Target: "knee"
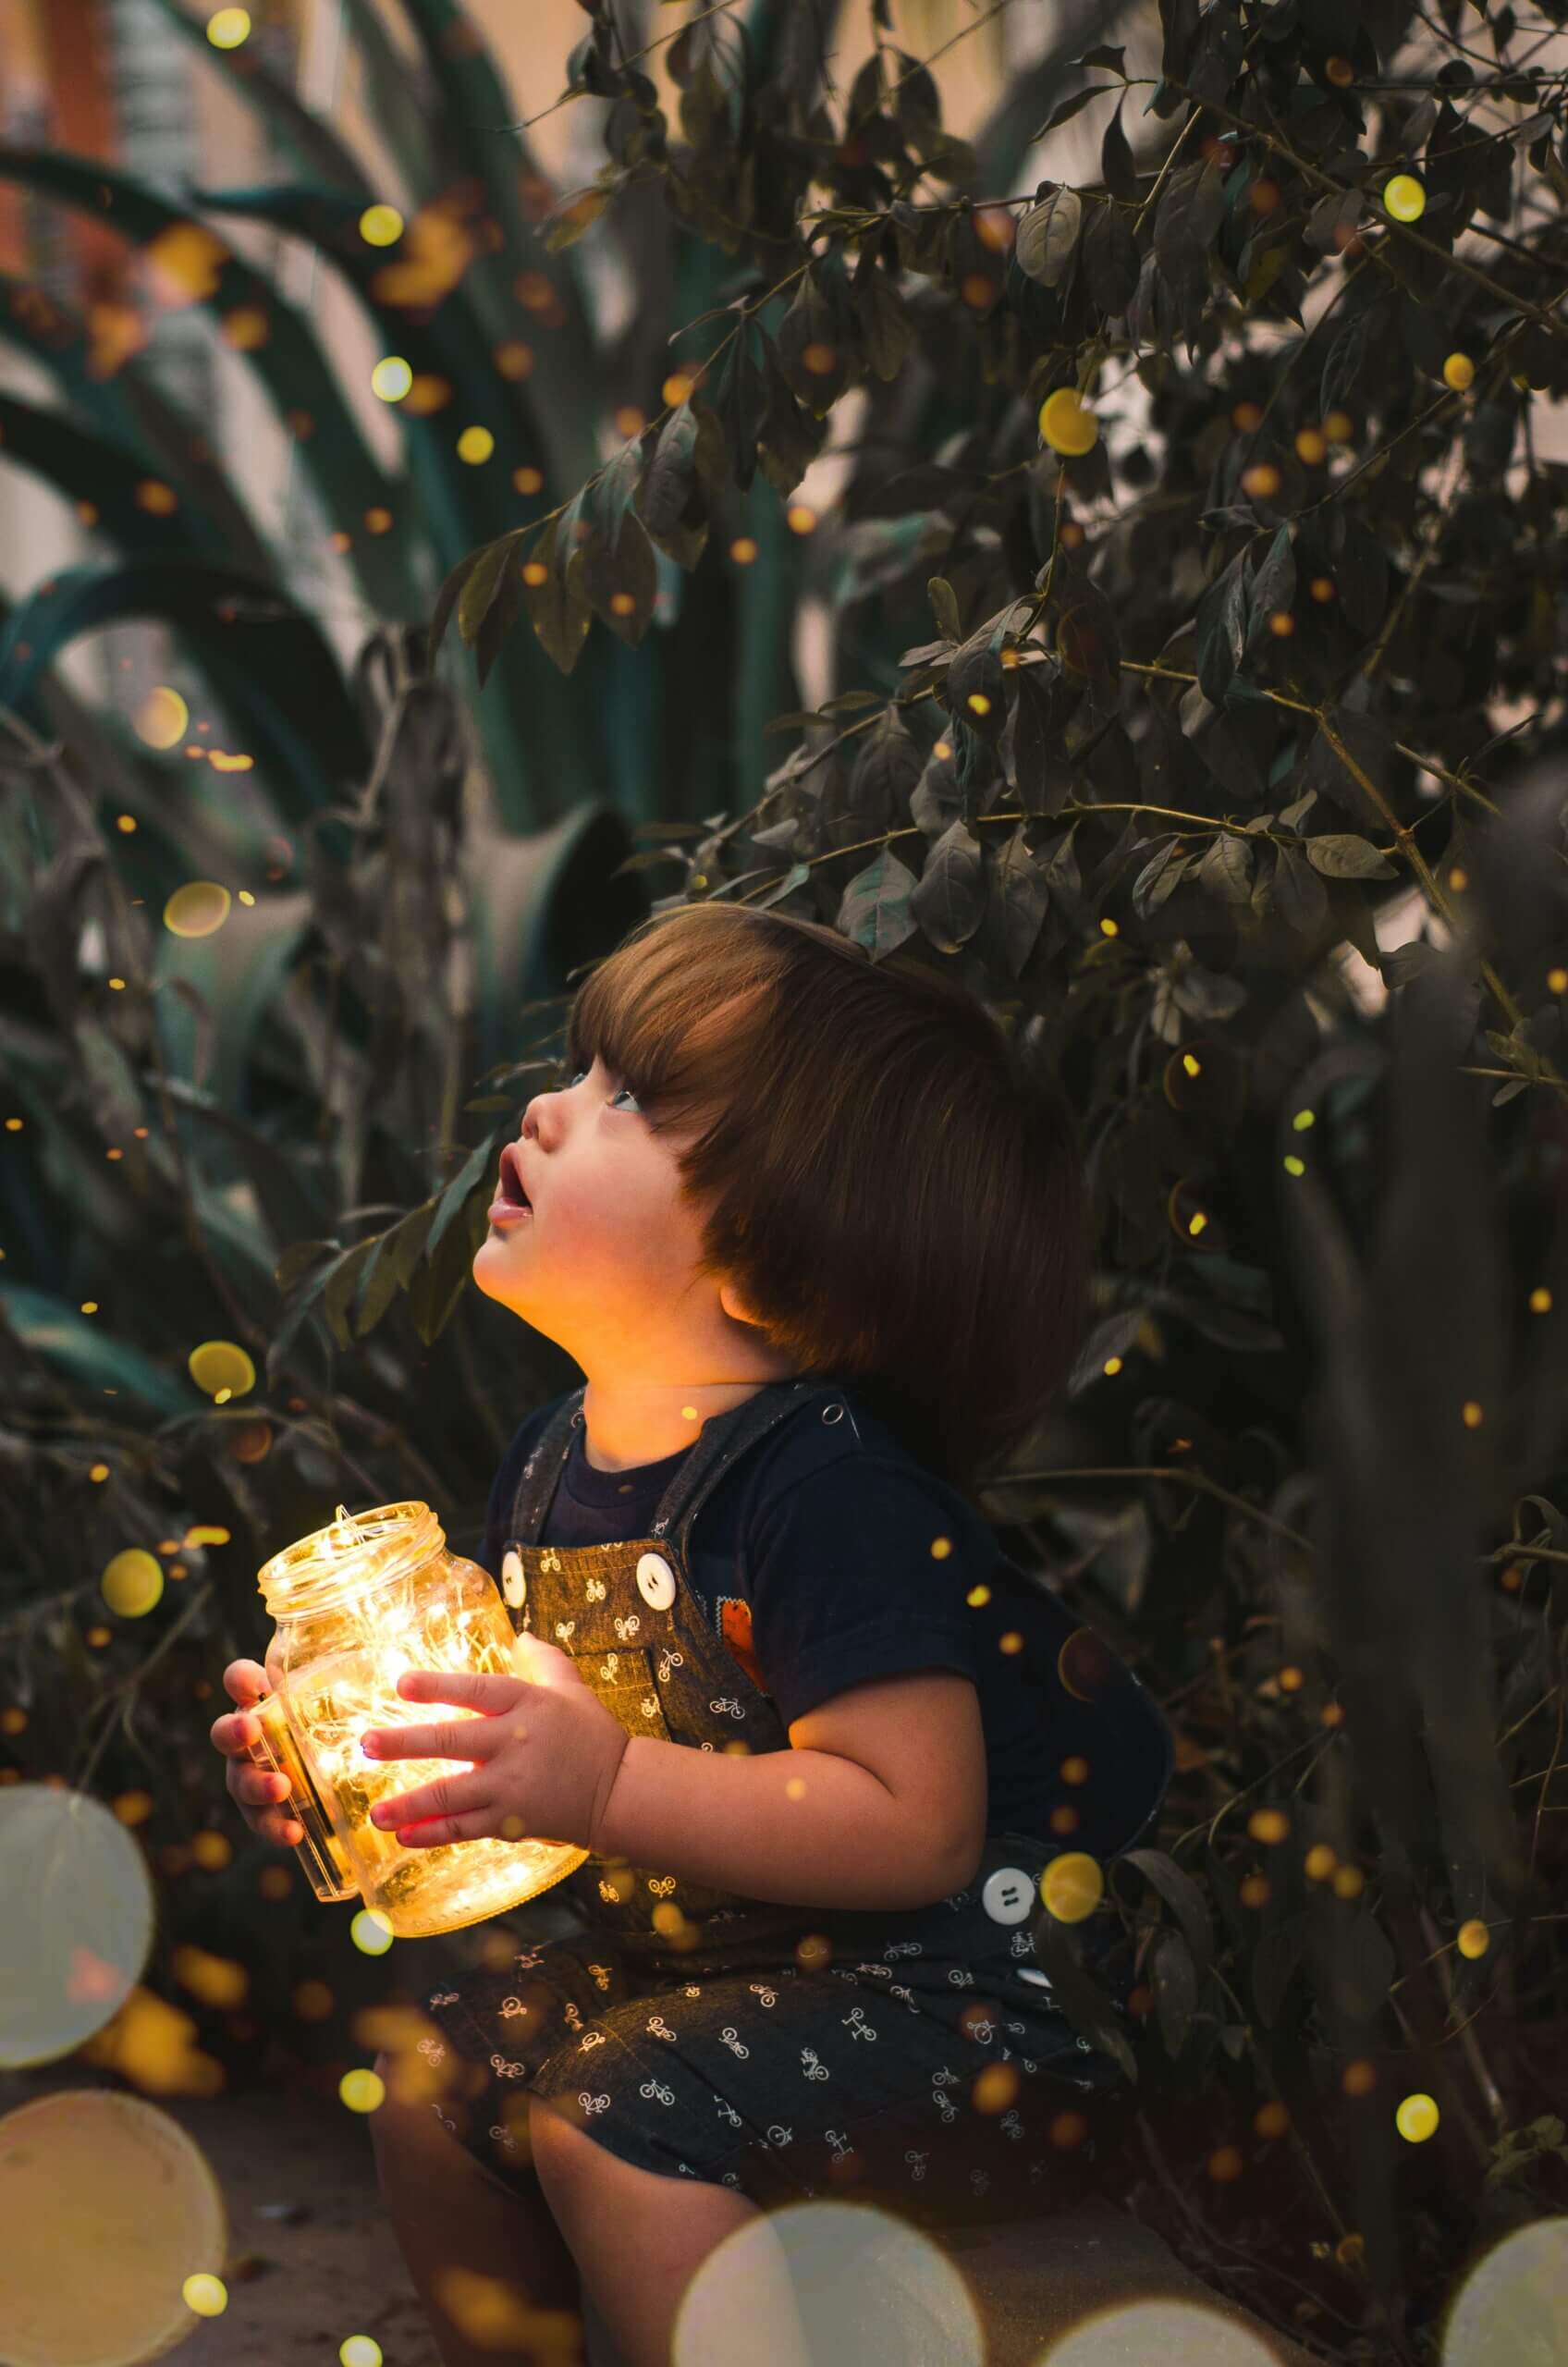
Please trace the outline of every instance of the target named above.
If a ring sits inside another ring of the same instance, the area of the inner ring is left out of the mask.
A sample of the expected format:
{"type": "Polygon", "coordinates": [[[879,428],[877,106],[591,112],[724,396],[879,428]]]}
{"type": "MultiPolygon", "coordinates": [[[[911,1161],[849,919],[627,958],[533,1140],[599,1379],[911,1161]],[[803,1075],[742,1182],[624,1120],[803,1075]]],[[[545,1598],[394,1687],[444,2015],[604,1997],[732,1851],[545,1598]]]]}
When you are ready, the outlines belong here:
{"type": "Polygon", "coordinates": [[[531,2091],[528,2102],[529,2151],[534,2173],[547,2190],[553,2183],[557,2189],[580,2159],[584,2146],[593,2149],[593,2142],[548,2100],[531,2091]]]}
{"type": "Polygon", "coordinates": [[[379,2165],[395,2153],[400,2155],[423,2140],[427,2143],[440,2134],[436,2115],[430,2101],[413,2102],[398,2093],[399,2074],[396,2056],[384,2050],[376,2054],[374,2069],[384,2084],[383,2101],[369,2116],[372,2145],[379,2165]]]}

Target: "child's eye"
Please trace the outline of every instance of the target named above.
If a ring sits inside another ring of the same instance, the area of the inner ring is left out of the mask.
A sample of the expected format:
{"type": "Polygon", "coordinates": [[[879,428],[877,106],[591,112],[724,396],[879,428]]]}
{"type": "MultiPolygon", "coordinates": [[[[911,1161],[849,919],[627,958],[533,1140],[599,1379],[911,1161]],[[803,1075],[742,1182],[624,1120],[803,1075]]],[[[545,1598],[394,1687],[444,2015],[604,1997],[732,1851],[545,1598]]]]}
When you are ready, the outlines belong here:
{"type": "MultiPolygon", "coordinates": [[[[581,1071],[574,1073],[569,1082],[569,1089],[585,1078],[591,1072],[581,1071]]],[[[631,1088],[622,1085],[610,1098],[612,1102],[623,1094],[630,1095],[634,1100],[636,1098],[631,1088]]]]}

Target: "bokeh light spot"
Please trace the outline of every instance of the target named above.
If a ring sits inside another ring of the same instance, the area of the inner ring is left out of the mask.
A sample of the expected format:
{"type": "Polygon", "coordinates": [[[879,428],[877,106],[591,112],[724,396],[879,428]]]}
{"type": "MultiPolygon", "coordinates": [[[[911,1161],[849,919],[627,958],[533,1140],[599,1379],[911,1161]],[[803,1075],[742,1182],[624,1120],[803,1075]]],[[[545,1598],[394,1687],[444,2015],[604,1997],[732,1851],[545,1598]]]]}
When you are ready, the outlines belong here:
{"type": "Polygon", "coordinates": [[[144,1969],[153,1932],[154,1899],[143,1855],[123,1822],[102,1802],[81,1792],[24,1782],[0,1795],[0,1896],[28,1903],[28,1913],[8,1918],[3,1953],[6,2012],[0,2022],[0,2066],[10,2069],[56,2061],[106,2025],[120,2009],[144,1969]]]}
{"type": "Polygon", "coordinates": [[[414,379],[412,370],[407,360],[399,356],[385,356],[375,363],[371,374],[372,391],[378,399],[389,403],[399,401],[408,394],[414,379]]]}
{"type": "Polygon", "coordinates": [[[166,685],[158,685],[149,692],[135,712],[133,724],[138,735],[148,746],[165,750],[176,745],[183,739],[189,725],[189,709],[186,702],[178,692],[166,685]]]}
{"type": "Polygon", "coordinates": [[[361,239],[372,247],[383,248],[392,245],[403,235],[404,219],[395,207],[386,203],[373,203],[361,214],[358,226],[361,239]]]}
{"type": "Polygon", "coordinates": [[[162,1567],[152,1554],[140,1548],[129,1548],[114,1555],[105,1566],[101,1578],[101,1591],[109,1608],[121,1617],[140,1617],[153,1609],[163,1594],[165,1581],[162,1567]]]}
{"type": "Polygon", "coordinates": [[[191,2333],[190,2310],[213,2313],[190,2293],[226,2295],[221,2281],[204,2263],[224,2262],[227,2234],[221,2189],[199,2147],[165,2112],[140,2098],[91,2088],[58,2091],[21,2105],[0,2120],[0,2223],[6,2229],[6,2358],[17,2367],[63,2367],[66,2361],[92,2361],[92,2367],[129,2367],[167,2351],[191,2333]]]}

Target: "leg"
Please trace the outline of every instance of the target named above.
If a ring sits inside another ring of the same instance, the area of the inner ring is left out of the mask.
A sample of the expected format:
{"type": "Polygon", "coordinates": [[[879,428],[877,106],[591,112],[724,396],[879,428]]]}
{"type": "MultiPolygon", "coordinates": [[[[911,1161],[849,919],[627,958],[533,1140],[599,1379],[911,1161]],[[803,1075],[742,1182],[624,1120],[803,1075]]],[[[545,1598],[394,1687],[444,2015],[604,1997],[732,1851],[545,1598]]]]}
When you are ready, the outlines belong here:
{"type": "Polygon", "coordinates": [[[626,2164],[536,2096],[531,2103],[530,2137],[541,2186],[625,2367],[672,2367],[674,2331],[692,2281],[714,2250],[738,2237],[724,2279],[729,2289],[729,2306],[721,2306],[722,2284],[704,2293],[701,2333],[683,2349],[691,2367],[746,2357],[753,2367],[811,2367],[783,2255],[764,2214],[744,2197],[720,2185],[649,2172],[626,2164]]]}
{"type": "Polygon", "coordinates": [[[395,2102],[396,2064],[383,2052],[374,2067],[388,2087],[387,2098],[370,2119],[380,2191],[446,2367],[576,2367],[582,2354],[581,2287],[572,2257],[534,2177],[520,2190],[487,2170],[444,2127],[428,2103],[395,2102]],[[508,2336],[503,2349],[493,2336],[508,2336]]]}

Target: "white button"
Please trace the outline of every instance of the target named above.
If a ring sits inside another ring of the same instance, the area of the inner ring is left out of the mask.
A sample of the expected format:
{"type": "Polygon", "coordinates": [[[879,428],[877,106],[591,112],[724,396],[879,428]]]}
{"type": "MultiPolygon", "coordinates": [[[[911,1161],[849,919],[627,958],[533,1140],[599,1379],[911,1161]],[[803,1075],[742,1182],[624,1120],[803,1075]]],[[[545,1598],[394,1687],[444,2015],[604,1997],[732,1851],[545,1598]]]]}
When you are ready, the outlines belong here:
{"type": "Polygon", "coordinates": [[[1022,1921],[1032,1912],[1036,1901],[1036,1885],[1028,1871],[1013,1867],[1004,1867],[994,1871],[986,1880],[982,1889],[982,1904],[987,1915],[999,1924],[1010,1925],[1022,1921]]]}
{"type": "Polygon", "coordinates": [[[654,1610],[668,1609],[676,1598],[676,1585],[674,1576],[668,1563],[657,1553],[646,1553],[640,1558],[637,1569],[637,1584],[643,1600],[654,1610]]]}
{"type": "Polygon", "coordinates": [[[504,1600],[509,1607],[518,1608],[525,1604],[527,1592],[526,1580],[519,1552],[514,1548],[505,1552],[502,1568],[502,1581],[504,1600]]]}

